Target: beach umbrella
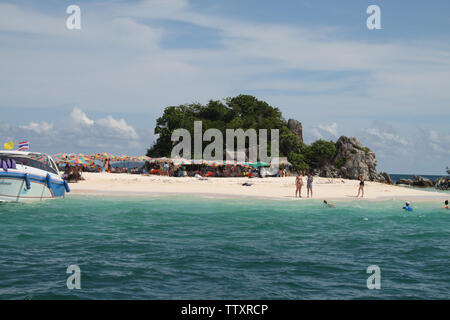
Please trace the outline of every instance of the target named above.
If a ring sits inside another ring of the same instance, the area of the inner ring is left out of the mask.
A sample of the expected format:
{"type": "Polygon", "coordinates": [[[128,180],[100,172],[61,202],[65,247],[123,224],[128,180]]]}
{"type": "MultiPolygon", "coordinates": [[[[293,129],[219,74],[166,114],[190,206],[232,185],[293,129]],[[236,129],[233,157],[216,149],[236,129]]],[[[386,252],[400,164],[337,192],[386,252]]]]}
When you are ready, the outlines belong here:
{"type": "Polygon", "coordinates": [[[52,155],[52,158],[56,160],[62,159],[66,159],[67,155],[66,153],[60,153],[52,155]]]}
{"type": "Polygon", "coordinates": [[[74,158],[78,158],[82,159],[86,161],[91,161],[93,160],[90,155],[86,155],[79,153],[81,154],[79,154],[74,158]]]}
{"type": "Polygon", "coordinates": [[[187,159],[181,158],[176,158],[178,159],[173,159],[173,163],[176,165],[191,165],[192,163],[192,161],[187,159]]]}
{"type": "Polygon", "coordinates": [[[168,162],[172,163],[173,161],[173,159],[164,157],[160,157],[162,158],[157,158],[155,159],[157,163],[158,162],[168,162]]]}
{"type": "Polygon", "coordinates": [[[141,161],[144,162],[152,160],[153,159],[147,156],[139,156],[138,158],[137,156],[137,161],[141,161]]]}
{"type": "Polygon", "coordinates": [[[108,153],[97,153],[99,154],[95,154],[93,158],[97,160],[111,159],[113,156],[112,154],[108,153]]]}
{"type": "Polygon", "coordinates": [[[251,164],[250,165],[255,168],[263,167],[267,167],[271,166],[267,163],[259,161],[260,162],[256,162],[251,164]]]}
{"type": "Polygon", "coordinates": [[[237,162],[237,165],[245,167],[250,167],[250,164],[249,163],[244,161],[245,162],[237,162]]]}
{"type": "Polygon", "coordinates": [[[212,161],[212,163],[211,163],[213,167],[221,166],[223,165],[223,161],[217,160],[216,161],[212,161]]]}
{"type": "Polygon", "coordinates": [[[123,154],[121,155],[112,156],[111,160],[114,161],[131,161],[133,158],[129,156],[123,154]]]}
{"type": "Polygon", "coordinates": [[[227,160],[223,162],[224,164],[228,166],[232,166],[236,165],[236,162],[231,160],[227,160]]]}
{"type": "Polygon", "coordinates": [[[192,164],[199,165],[208,165],[208,161],[207,160],[199,159],[193,159],[195,160],[191,160],[192,164]]]}
{"type": "Polygon", "coordinates": [[[87,165],[89,164],[85,159],[80,157],[81,158],[77,158],[72,160],[67,161],[67,163],[77,165],[87,165]]]}
{"type": "Polygon", "coordinates": [[[284,159],[280,159],[282,160],[279,160],[279,164],[282,165],[292,165],[290,162],[284,159]]]}

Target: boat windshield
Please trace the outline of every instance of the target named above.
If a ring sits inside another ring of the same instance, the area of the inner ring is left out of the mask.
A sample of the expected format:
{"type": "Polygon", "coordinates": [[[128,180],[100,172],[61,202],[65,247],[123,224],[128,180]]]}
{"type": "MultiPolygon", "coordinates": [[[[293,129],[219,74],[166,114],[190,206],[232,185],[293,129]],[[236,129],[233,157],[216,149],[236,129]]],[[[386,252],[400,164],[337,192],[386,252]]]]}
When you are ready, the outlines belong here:
{"type": "Polygon", "coordinates": [[[46,155],[40,155],[34,154],[29,156],[15,155],[0,155],[2,159],[14,159],[17,164],[25,166],[31,167],[49,172],[56,174],[59,174],[54,164],[46,155]]]}

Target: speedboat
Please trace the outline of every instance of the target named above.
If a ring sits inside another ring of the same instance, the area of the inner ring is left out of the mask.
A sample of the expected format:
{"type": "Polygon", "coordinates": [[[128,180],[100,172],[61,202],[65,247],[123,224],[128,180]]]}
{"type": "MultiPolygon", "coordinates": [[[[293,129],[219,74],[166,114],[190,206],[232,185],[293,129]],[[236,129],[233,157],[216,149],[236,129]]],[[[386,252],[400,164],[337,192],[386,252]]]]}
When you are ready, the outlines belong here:
{"type": "Polygon", "coordinates": [[[41,153],[17,151],[0,150],[0,202],[18,202],[49,199],[64,197],[66,192],[71,192],[67,182],[61,178],[59,171],[53,159],[48,155],[41,153]]]}

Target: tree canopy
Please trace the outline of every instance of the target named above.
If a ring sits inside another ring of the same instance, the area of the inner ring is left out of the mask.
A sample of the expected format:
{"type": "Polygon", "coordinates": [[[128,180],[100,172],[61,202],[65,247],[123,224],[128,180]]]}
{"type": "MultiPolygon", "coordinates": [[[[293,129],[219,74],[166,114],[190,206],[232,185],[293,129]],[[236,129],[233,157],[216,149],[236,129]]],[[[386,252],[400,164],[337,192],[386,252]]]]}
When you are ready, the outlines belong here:
{"type": "MultiPolygon", "coordinates": [[[[262,101],[250,95],[239,95],[235,97],[226,98],[222,101],[216,100],[211,100],[205,105],[196,103],[165,107],[163,115],[157,119],[154,133],[158,135],[156,142],[148,150],[147,155],[151,157],[169,157],[173,146],[171,139],[172,132],[179,128],[185,128],[193,137],[194,131],[194,121],[202,121],[202,133],[209,129],[214,128],[220,130],[224,136],[227,129],[255,129],[258,135],[260,129],[267,129],[269,142],[271,129],[279,129],[279,140],[280,156],[287,156],[289,161],[293,164],[296,170],[306,170],[317,166],[329,161],[334,157],[336,150],[333,142],[319,140],[308,146],[301,142],[295,134],[288,129],[287,124],[278,108],[270,106],[267,102],[262,101]]],[[[203,149],[209,143],[204,141],[203,149]]],[[[270,151],[270,142],[268,147],[270,151]]]]}

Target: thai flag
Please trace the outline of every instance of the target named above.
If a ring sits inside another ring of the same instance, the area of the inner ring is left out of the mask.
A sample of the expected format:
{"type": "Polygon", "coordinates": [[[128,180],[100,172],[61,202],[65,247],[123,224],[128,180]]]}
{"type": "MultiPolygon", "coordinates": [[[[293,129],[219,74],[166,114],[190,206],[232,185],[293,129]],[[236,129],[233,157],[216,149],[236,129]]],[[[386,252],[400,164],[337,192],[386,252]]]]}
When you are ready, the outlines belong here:
{"type": "Polygon", "coordinates": [[[27,141],[21,141],[23,142],[19,142],[18,145],[18,151],[30,150],[29,149],[29,142],[27,141]]]}

